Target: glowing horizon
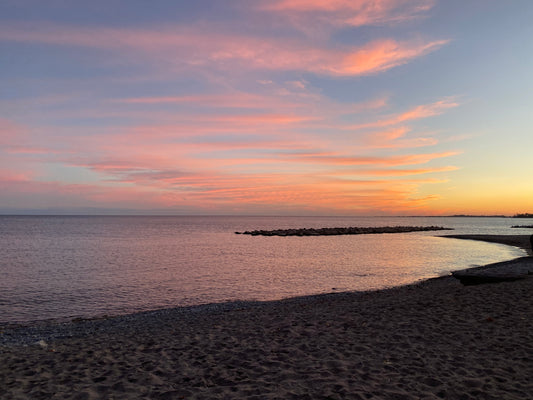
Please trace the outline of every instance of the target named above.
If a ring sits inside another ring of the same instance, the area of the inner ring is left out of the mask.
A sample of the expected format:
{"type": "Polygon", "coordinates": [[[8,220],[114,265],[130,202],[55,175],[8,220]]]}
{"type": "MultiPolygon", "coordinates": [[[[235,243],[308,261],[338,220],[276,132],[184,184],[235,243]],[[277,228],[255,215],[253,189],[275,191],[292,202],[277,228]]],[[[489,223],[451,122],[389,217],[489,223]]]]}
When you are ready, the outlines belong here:
{"type": "Polygon", "coordinates": [[[43,4],[33,1],[7,2],[0,6],[1,77],[3,90],[0,95],[0,213],[33,210],[109,209],[184,214],[438,215],[461,214],[512,214],[533,211],[530,155],[533,143],[529,120],[532,86],[533,44],[520,39],[532,34],[533,5],[528,2],[468,4],[433,0],[329,1],[310,0],[165,2],[151,5],[137,1],[43,4]]]}

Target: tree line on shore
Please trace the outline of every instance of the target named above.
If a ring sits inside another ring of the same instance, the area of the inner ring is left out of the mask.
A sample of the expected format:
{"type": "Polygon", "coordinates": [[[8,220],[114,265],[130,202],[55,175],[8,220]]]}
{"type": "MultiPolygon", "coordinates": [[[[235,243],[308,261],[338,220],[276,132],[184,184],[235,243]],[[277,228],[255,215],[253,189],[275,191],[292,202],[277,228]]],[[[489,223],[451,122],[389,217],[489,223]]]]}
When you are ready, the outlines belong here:
{"type": "Polygon", "coordinates": [[[533,218],[533,213],[518,213],[513,216],[513,218],[533,218]]]}

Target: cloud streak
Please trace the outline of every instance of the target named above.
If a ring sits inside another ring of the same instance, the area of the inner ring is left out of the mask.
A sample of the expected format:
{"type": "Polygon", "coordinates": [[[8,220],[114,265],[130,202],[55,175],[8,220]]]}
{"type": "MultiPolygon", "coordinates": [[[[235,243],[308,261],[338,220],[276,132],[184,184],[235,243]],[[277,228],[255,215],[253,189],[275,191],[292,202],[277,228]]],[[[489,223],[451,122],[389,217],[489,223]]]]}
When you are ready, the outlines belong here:
{"type": "Polygon", "coordinates": [[[456,152],[444,152],[442,153],[414,154],[394,156],[385,157],[369,156],[347,156],[335,154],[312,154],[290,155],[289,158],[293,160],[304,162],[326,164],[344,166],[378,165],[395,166],[425,164],[435,159],[453,156],[459,154],[456,152]]]}
{"type": "Polygon", "coordinates": [[[205,33],[193,28],[172,27],[157,31],[137,29],[96,29],[73,27],[41,26],[23,27],[15,26],[0,29],[0,40],[7,41],[37,43],[61,46],[79,46],[105,50],[112,50],[127,54],[129,60],[141,63],[149,61],[170,70],[195,70],[204,68],[228,71],[237,68],[241,70],[260,70],[305,71],[309,73],[339,76],[360,76],[378,73],[398,66],[436,50],[446,44],[449,40],[417,41],[397,41],[393,39],[376,40],[359,47],[348,46],[332,49],[327,46],[319,46],[295,39],[283,40],[272,38],[245,36],[215,32],[205,33]]]}
{"type": "Polygon", "coordinates": [[[281,0],[265,2],[263,9],[284,15],[293,20],[297,18],[321,22],[326,24],[356,26],[379,25],[403,22],[424,16],[435,4],[435,0],[333,0],[329,1],[317,0],[281,0]]]}
{"type": "Polygon", "coordinates": [[[315,40],[320,40],[324,37],[331,37],[336,30],[347,28],[358,28],[370,26],[396,26],[408,23],[427,16],[436,3],[436,0],[336,0],[329,1],[315,0],[306,1],[302,0],[281,0],[279,1],[264,1],[259,8],[271,14],[287,25],[315,40]]]}

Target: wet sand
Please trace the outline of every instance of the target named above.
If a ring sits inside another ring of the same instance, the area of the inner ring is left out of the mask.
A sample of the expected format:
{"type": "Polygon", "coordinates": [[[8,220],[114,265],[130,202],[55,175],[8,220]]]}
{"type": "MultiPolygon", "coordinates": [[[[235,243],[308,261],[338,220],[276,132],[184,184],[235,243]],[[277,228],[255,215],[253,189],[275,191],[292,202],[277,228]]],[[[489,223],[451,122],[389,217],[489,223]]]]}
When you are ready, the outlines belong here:
{"type": "MultiPolygon", "coordinates": [[[[533,277],[517,281],[464,287],[453,277],[442,277],[407,286],[379,291],[312,296],[272,302],[248,302],[183,309],[164,310],[109,319],[23,327],[3,326],[0,338],[0,399],[353,399],[532,399],[533,392],[533,277]]],[[[525,257],[488,267],[533,270],[533,257],[525,257]]],[[[502,237],[499,243],[505,243],[510,238],[502,237]]]]}

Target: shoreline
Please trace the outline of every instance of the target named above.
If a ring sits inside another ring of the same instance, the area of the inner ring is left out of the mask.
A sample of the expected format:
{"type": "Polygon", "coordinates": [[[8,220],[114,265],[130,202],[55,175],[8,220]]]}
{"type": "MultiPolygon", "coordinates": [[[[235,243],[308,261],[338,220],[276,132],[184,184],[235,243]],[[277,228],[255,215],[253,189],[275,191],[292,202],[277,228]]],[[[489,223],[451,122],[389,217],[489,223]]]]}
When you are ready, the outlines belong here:
{"type": "MultiPolygon", "coordinates": [[[[377,294],[387,291],[407,287],[415,286],[441,279],[452,278],[451,273],[402,285],[378,289],[322,293],[291,297],[273,300],[238,300],[216,303],[210,303],[186,306],[181,306],[115,315],[96,315],[92,317],[56,318],[23,322],[0,322],[0,353],[3,346],[12,346],[36,344],[40,340],[50,341],[74,337],[83,337],[98,331],[112,329],[116,326],[122,326],[126,324],[146,324],[148,320],[156,322],[162,318],[172,318],[181,317],[186,319],[188,315],[218,313],[246,309],[257,309],[273,303],[284,302],[311,302],[326,297],[346,296],[369,293],[377,294]]],[[[451,234],[436,236],[446,238],[481,241],[517,247],[526,251],[529,255],[533,255],[533,249],[529,248],[529,235],[491,235],[469,234],[451,234]]],[[[514,265],[526,256],[485,265],[456,270],[451,272],[461,272],[473,270],[485,270],[500,267],[513,269],[514,265]]]]}
{"type": "MultiPolygon", "coordinates": [[[[466,287],[449,275],[408,285],[373,291],[334,293],[263,302],[236,302],[153,311],[110,318],[16,328],[2,327],[0,348],[3,362],[0,366],[0,398],[40,399],[53,398],[184,398],[189,399],[232,398],[263,399],[286,398],[332,399],[403,398],[525,399],[533,392],[533,346],[532,342],[533,322],[533,279],[466,287]]],[[[533,257],[523,257],[484,267],[493,268],[533,265],[533,257]]]]}
{"type": "Polygon", "coordinates": [[[533,256],[533,250],[530,243],[530,235],[505,235],[483,234],[450,234],[448,235],[443,235],[438,237],[452,238],[457,239],[466,240],[485,241],[483,242],[502,244],[506,245],[520,248],[524,250],[531,256],[533,256]]]}
{"type": "MultiPolygon", "coordinates": [[[[202,309],[231,308],[233,303],[238,304],[240,308],[245,302],[250,304],[275,301],[280,301],[300,297],[305,298],[314,296],[339,294],[345,291],[334,291],[312,294],[306,294],[270,300],[251,299],[251,300],[237,298],[232,300],[226,300],[188,305],[178,305],[165,308],[160,308],[141,310],[134,310],[121,313],[105,312],[89,315],[76,315],[29,320],[0,321],[0,332],[13,328],[66,324],[72,322],[76,323],[81,321],[104,320],[124,317],[161,311],[168,309],[178,309],[182,312],[196,312],[196,309],[202,309]]],[[[449,238],[465,240],[474,240],[507,245],[523,249],[529,254],[533,255],[529,246],[529,235],[490,235],[468,234],[448,234],[446,235],[436,235],[433,237],[444,238],[449,238]]],[[[428,279],[433,279],[448,276],[449,274],[437,276],[427,278],[420,278],[412,282],[372,289],[348,290],[344,292],[348,293],[386,290],[395,287],[415,284],[428,279]]],[[[438,230],[450,230],[450,228],[441,228],[438,230]]],[[[433,227],[423,227],[423,231],[433,227]]],[[[0,334],[0,347],[2,344],[2,337],[0,334]]],[[[357,228],[360,229],[376,229],[374,228],[357,228]]]]}

